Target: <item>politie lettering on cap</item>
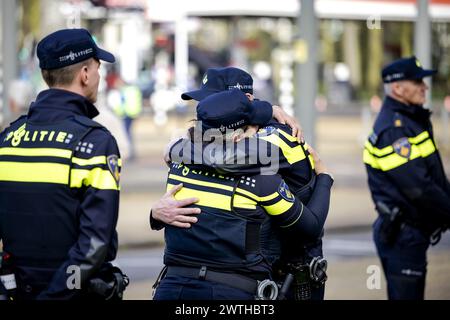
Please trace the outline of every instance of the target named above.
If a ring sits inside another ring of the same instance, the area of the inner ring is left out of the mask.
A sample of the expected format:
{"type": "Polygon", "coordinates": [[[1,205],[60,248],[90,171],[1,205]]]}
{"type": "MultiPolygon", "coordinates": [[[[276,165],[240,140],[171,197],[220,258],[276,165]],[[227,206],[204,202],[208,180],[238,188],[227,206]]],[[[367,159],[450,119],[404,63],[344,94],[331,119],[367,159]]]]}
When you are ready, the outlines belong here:
{"type": "Polygon", "coordinates": [[[109,52],[98,47],[90,33],[85,29],[63,29],[50,34],[45,37],[38,43],[37,49],[37,53],[40,68],[48,70],[62,68],[86,60],[90,58],[94,58],[112,63],[116,61],[114,55],[109,52]]]}
{"type": "Polygon", "coordinates": [[[238,68],[232,67],[226,67],[222,68],[208,68],[203,78],[201,88],[197,90],[190,91],[182,94],[182,99],[187,100],[193,99],[199,101],[200,101],[212,94],[228,90],[238,89],[246,93],[253,94],[253,79],[250,74],[238,68]]]}
{"type": "Polygon", "coordinates": [[[402,80],[410,80],[421,79],[435,74],[438,70],[431,70],[423,69],[421,64],[419,60],[414,56],[407,58],[403,58],[395,61],[386,66],[382,71],[382,78],[384,83],[389,83],[402,80]]]}
{"type": "Polygon", "coordinates": [[[197,119],[202,122],[202,129],[205,131],[209,129],[219,129],[222,133],[227,129],[236,129],[250,124],[263,125],[267,123],[272,118],[272,108],[269,103],[262,101],[250,101],[247,97],[244,92],[236,88],[231,90],[223,91],[211,95],[200,101],[197,107],[197,119]]]}

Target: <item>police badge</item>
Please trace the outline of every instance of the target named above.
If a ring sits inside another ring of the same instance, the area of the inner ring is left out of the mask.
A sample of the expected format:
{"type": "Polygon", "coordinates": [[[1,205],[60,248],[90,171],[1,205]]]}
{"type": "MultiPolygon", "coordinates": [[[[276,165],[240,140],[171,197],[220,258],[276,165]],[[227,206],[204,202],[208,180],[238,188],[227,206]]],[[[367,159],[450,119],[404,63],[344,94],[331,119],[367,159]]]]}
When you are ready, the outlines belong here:
{"type": "Polygon", "coordinates": [[[116,155],[111,155],[107,157],[107,164],[110,171],[117,184],[118,186],[119,184],[120,176],[118,160],[118,156],[116,155]]]}
{"type": "Polygon", "coordinates": [[[396,153],[402,157],[406,158],[408,159],[411,153],[411,145],[406,136],[395,141],[392,145],[395,153],[396,153]]]}
{"type": "Polygon", "coordinates": [[[287,185],[284,181],[282,181],[279,187],[278,192],[281,196],[281,197],[287,201],[292,202],[294,202],[295,199],[294,196],[290,191],[288,186],[287,185]]]}

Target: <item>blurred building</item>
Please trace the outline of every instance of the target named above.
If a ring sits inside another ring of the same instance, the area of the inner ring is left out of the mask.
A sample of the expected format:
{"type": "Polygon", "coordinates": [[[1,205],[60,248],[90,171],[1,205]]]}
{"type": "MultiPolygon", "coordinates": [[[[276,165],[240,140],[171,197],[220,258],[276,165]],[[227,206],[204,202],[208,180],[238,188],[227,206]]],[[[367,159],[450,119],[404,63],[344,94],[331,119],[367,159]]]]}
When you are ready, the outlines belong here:
{"type": "MultiPolygon", "coordinates": [[[[208,67],[232,65],[243,68],[255,76],[255,94],[291,109],[295,99],[294,55],[299,53],[293,44],[299,34],[296,23],[299,10],[299,0],[283,0],[283,4],[269,0],[238,0],[218,1],[196,0],[16,0],[17,43],[3,45],[16,45],[18,55],[8,59],[18,59],[16,78],[29,80],[37,92],[44,87],[35,55],[36,42],[46,34],[64,27],[87,27],[104,48],[115,53],[118,61],[115,66],[104,64],[105,75],[119,74],[123,79],[140,87],[144,98],[144,113],[153,113],[157,122],[163,124],[169,112],[184,112],[184,104],[179,98],[179,92],[199,86],[202,75],[208,67]]],[[[401,56],[413,54],[414,21],[417,14],[415,0],[315,0],[315,9],[320,21],[318,38],[320,42],[319,63],[319,94],[321,98],[321,110],[335,107],[339,110],[367,102],[375,95],[381,95],[380,70],[383,64],[401,56]]],[[[430,14],[432,21],[432,43],[433,67],[438,68],[439,74],[433,80],[433,94],[435,99],[442,99],[450,90],[450,0],[430,0],[430,14]]],[[[0,55],[0,63],[7,63],[0,55]]],[[[109,89],[104,82],[103,89],[109,89]]]]}

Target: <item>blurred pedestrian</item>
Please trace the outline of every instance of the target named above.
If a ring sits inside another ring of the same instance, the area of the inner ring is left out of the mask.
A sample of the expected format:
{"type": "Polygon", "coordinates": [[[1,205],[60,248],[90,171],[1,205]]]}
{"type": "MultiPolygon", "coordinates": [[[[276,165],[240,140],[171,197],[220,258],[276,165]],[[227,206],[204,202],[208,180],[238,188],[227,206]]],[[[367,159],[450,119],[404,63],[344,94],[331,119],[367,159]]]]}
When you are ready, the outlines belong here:
{"type": "Polygon", "coordinates": [[[142,111],[142,94],[138,86],[126,83],[122,78],[117,78],[114,83],[115,87],[113,90],[110,90],[108,101],[112,107],[114,111],[123,121],[130,148],[129,160],[133,160],[136,156],[136,153],[133,135],[133,126],[134,120],[138,118],[142,111]]]}

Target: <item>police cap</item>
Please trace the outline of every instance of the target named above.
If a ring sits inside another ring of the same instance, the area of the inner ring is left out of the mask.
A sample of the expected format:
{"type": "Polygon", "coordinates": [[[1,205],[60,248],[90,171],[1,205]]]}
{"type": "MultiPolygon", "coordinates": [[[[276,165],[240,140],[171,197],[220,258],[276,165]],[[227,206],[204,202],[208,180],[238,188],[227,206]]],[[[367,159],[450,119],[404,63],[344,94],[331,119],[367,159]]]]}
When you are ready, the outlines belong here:
{"type": "Polygon", "coordinates": [[[208,68],[203,78],[201,88],[197,90],[186,92],[181,95],[182,99],[187,100],[193,99],[199,101],[200,101],[212,94],[223,91],[234,89],[238,89],[246,93],[253,94],[253,79],[250,74],[238,68],[232,67],[226,67],[222,68],[208,68]]]}
{"type": "Polygon", "coordinates": [[[265,125],[272,117],[272,107],[269,103],[257,100],[251,102],[244,93],[238,89],[231,89],[233,90],[219,92],[211,95],[200,101],[197,107],[197,119],[202,122],[202,128],[204,131],[210,129],[219,129],[223,132],[227,129],[236,129],[250,124],[261,125],[265,125]]]}
{"type": "Polygon", "coordinates": [[[403,58],[395,61],[383,68],[382,73],[382,78],[384,83],[389,83],[402,80],[408,80],[421,79],[428,76],[435,74],[438,70],[429,70],[423,69],[421,64],[419,60],[414,56],[407,58],[403,58]]]}
{"type": "Polygon", "coordinates": [[[41,69],[56,69],[65,67],[91,58],[95,58],[106,61],[111,63],[115,62],[115,58],[113,54],[98,47],[89,32],[85,29],[63,29],[50,34],[45,37],[38,43],[37,50],[37,54],[39,61],[39,65],[41,69]]]}

